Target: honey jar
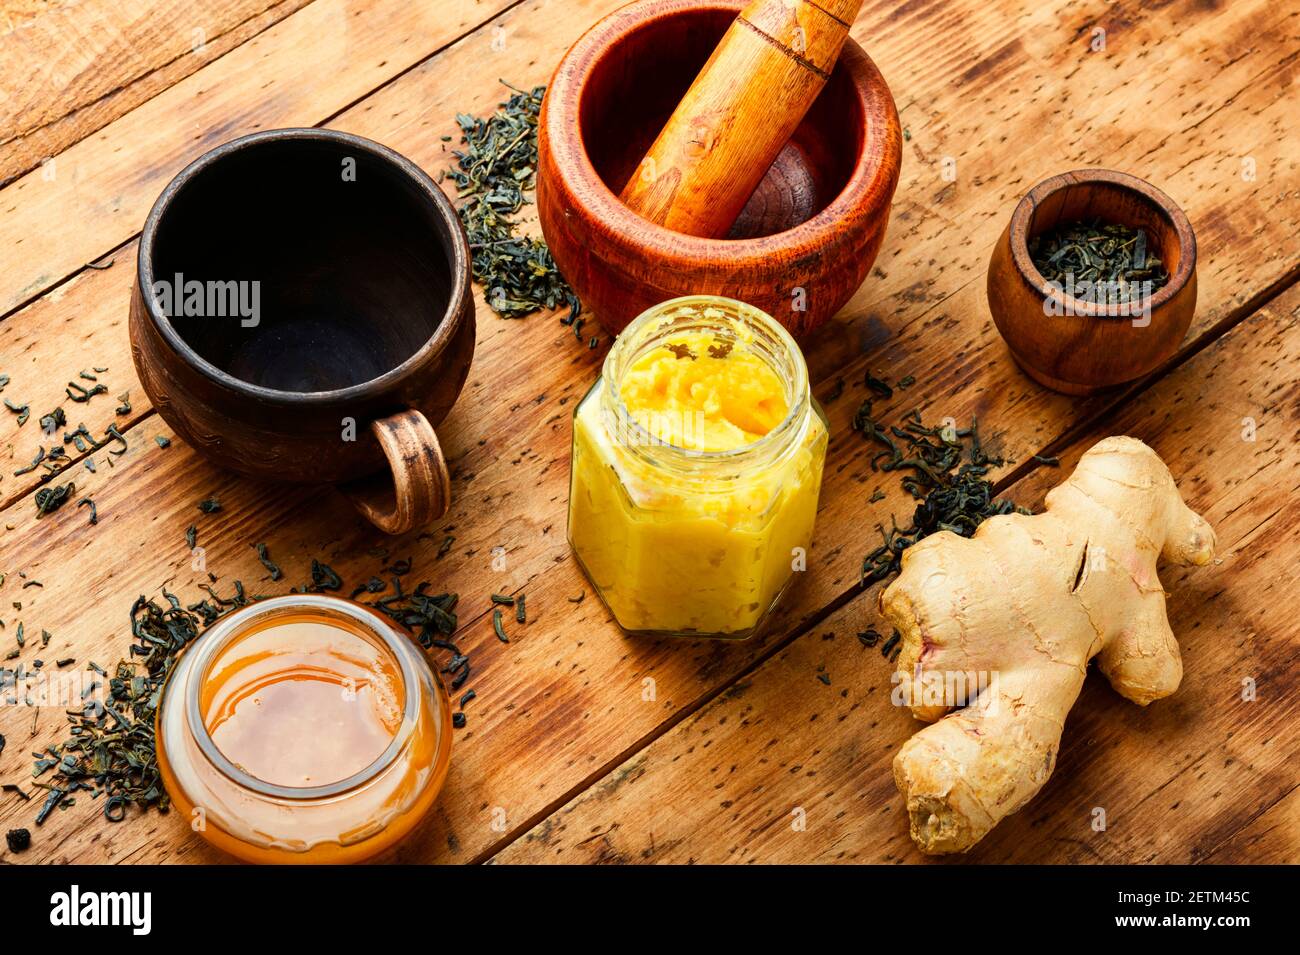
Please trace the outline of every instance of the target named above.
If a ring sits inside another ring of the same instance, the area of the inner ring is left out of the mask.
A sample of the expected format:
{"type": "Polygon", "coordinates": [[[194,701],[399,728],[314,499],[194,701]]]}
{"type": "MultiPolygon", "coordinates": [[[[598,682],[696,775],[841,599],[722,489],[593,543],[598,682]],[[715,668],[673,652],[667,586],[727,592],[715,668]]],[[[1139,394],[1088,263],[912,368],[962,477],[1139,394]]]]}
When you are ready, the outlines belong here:
{"type": "Polygon", "coordinates": [[[816,513],[829,432],[824,414],[811,395],[805,361],[794,339],[771,316],[742,302],[713,296],[690,296],[667,301],[644,312],[621,333],[606,358],[601,375],[574,411],[568,537],[574,554],[621,628],[636,634],[742,639],[756,634],[797,572],[805,567],[816,513]]]}
{"type": "Polygon", "coordinates": [[[218,621],[181,655],[165,684],[156,726],[158,763],[173,805],[206,841],[245,861],[269,863],[339,863],[366,860],[395,844],[418,824],[434,802],[446,776],[451,748],[450,703],[445,689],[421,649],[405,631],[370,607],[327,595],[307,594],[271,598],[241,609],[218,621]]]}

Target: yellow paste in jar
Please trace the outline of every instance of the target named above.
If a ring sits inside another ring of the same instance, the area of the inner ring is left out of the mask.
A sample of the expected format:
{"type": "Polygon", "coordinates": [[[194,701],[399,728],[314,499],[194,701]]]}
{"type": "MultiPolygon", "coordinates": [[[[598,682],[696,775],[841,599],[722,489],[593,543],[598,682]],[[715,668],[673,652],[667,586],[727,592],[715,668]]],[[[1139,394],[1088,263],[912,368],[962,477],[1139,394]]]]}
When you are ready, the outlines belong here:
{"type": "Polygon", "coordinates": [[[751,351],[700,332],[677,335],[640,357],[626,372],[620,385],[620,396],[631,417],[659,440],[676,447],[700,451],[727,451],[755,442],[781,423],[789,410],[783,383],[765,359],[751,351]]]}
{"type": "MultiPolygon", "coordinates": [[[[569,531],[571,544],[588,574],[621,625],[626,630],[744,637],[759,623],[789,581],[811,541],[826,443],[826,429],[818,411],[810,411],[795,441],[778,454],[767,454],[741,464],[718,462],[685,474],[638,455],[611,432],[602,413],[599,382],[576,412],[569,531]]],[[[673,336],[637,358],[622,376],[619,393],[630,417],[662,442],[695,451],[733,451],[755,443],[783,423],[789,409],[785,384],[767,359],[741,339],[722,341],[710,333],[689,331],[673,336]]]]}

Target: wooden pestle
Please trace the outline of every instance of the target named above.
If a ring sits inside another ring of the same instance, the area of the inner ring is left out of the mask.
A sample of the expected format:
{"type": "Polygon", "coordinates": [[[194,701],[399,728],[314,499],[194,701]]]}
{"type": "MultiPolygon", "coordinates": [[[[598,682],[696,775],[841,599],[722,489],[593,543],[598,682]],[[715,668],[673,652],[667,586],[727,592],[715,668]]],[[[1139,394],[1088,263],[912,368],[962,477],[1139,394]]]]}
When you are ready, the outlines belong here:
{"type": "Polygon", "coordinates": [[[673,113],[619,197],[636,213],[669,229],[702,237],[723,238],[827,81],[863,0],[753,0],[737,17],[673,113]]]}

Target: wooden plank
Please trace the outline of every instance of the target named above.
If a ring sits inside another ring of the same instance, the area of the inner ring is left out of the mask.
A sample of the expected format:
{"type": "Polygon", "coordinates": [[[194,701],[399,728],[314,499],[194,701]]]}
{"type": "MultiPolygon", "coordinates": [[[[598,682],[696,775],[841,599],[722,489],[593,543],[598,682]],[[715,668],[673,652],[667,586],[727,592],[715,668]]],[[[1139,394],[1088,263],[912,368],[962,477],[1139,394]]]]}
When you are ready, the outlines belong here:
{"type": "MultiPolygon", "coordinates": [[[[440,809],[426,834],[405,847],[403,858],[479,859],[617,762],[748,668],[798,622],[845,592],[871,539],[870,523],[902,505],[897,496],[864,519],[864,502],[874,485],[861,442],[846,427],[859,394],[854,387],[830,408],[835,437],[813,567],[773,638],[737,647],[628,641],[617,634],[568,557],[563,535],[570,409],[594,376],[600,353],[576,349],[571,335],[550,321],[500,322],[481,309],[478,354],[468,389],[442,432],[453,459],[455,556],[433,561],[442,527],[431,541],[398,543],[422,569],[481,605],[488,591],[527,589],[535,622],[508,648],[495,647],[483,617],[467,618],[466,637],[485,644],[481,682],[440,809]],[[506,548],[507,570],[492,572],[489,554],[497,546],[506,548]],[[852,543],[830,533],[836,526],[861,528],[852,543]],[[644,679],[655,679],[656,698],[643,700],[644,679]],[[505,832],[493,827],[495,808],[505,810],[505,832]]],[[[1002,443],[1022,456],[1038,448],[1095,405],[1049,396],[1028,385],[1010,365],[988,320],[974,280],[1019,186],[990,181],[957,232],[930,203],[933,182],[919,172],[906,177],[896,220],[915,236],[891,237],[882,261],[890,273],[864,289],[857,304],[807,349],[822,394],[837,375],[884,367],[896,376],[909,370],[927,383],[894,403],[920,401],[939,415],[978,413],[1006,428],[1002,443]],[[935,286],[917,290],[901,279],[938,273],[935,286]]],[[[434,171],[445,158],[441,141],[456,109],[479,110],[497,99],[496,75],[524,84],[542,80],[565,47],[607,4],[572,4],[557,9],[534,3],[515,12],[507,49],[526,49],[530,63],[511,53],[512,70],[486,55],[480,34],[417,68],[340,117],[336,125],[384,140],[434,171]]],[[[159,454],[145,442],[161,427],[150,417],[140,446],[168,478],[126,470],[98,492],[105,513],[131,511],[137,530],[113,529],[122,545],[98,550],[92,583],[102,596],[103,631],[77,645],[110,660],[124,645],[112,621],[140,593],[177,570],[176,588],[189,582],[187,555],[176,552],[193,502],[209,493],[212,479],[179,444],[159,454]]],[[[259,573],[249,544],[265,538],[282,564],[301,568],[314,552],[361,554],[375,542],[330,491],[309,498],[247,485],[223,482],[219,553],[208,562],[226,577],[259,573]]],[[[102,827],[75,824],[94,808],[76,808],[51,820],[30,858],[128,858],[156,861],[198,851],[179,823],[150,816],[113,830],[111,849],[101,840],[102,827]]],[[[993,20],[981,19],[975,37],[936,11],[865,33],[882,67],[902,69],[920,41],[993,52],[1013,21],[1006,7],[993,20]]],[[[1250,261],[1259,264],[1255,290],[1287,273],[1266,251],[1289,212],[1282,206],[1260,234],[1206,249],[1202,331],[1231,314],[1238,285],[1215,286],[1214,276],[1247,275],[1250,261]]],[[[17,568],[67,551],[68,515],[38,526],[27,515],[31,500],[23,495],[10,510],[22,521],[4,542],[6,562],[17,568]]],[[[1283,177],[1235,193],[1207,180],[1178,198],[1193,216],[1216,213],[1226,222],[1249,219],[1272,201],[1283,177]]],[[[1199,137],[1247,119],[1268,133],[1288,106],[1277,98],[1278,77],[1264,78],[1229,112],[1189,118],[1185,137],[1199,137]]],[[[921,99],[953,110],[972,96],[973,78],[951,91],[970,62],[954,54],[946,74],[925,73],[913,88],[894,86],[901,103],[921,99]]],[[[63,605],[75,627],[83,579],[67,572],[46,585],[41,612],[63,605]]],[[[1154,179],[1175,173],[1193,152],[1212,164],[1217,152],[1198,153],[1179,137],[1148,161],[1154,179]]],[[[1244,40],[1202,12],[1182,36],[1190,51],[1215,35],[1233,51],[1244,40]]],[[[1011,141],[982,145],[1012,170],[1020,163],[1050,163],[1011,141]]],[[[32,368],[63,369],[59,338],[47,338],[32,351],[32,368]]],[[[1043,67],[1026,52],[1016,59],[1026,80],[1043,67]]],[[[86,283],[124,282],[109,271],[85,276],[86,283]]],[[[1282,151],[1280,133],[1260,137],[1265,150],[1282,151]]],[[[1117,116],[1131,119],[1136,109],[1116,99],[1117,116]]],[[[40,324],[68,314],[52,308],[40,324]]],[[[339,571],[366,569],[359,558],[339,571]]]]}
{"type": "MultiPolygon", "coordinates": [[[[0,423],[0,510],[32,492],[47,475],[43,467],[23,476],[13,473],[31,463],[43,449],[62,444],[62,435],[84,423],[91,433],[100,437],[115,419],[122,428],[153,412],[132,367],[127,329],[129,298],[134,276],[135,243],[99,263],[104,269],[89,269],[0,324],[0,371],[11,379],[0,397],[30,409],[30,419],[20,427],[14,414],[3,408],[0,423]],[[89,389],[102,382],[109,391],[80,404],[68,398],[69,381],[89,389]],[[68,423],[51,437],[42,431],[40,419],[61,406],[68,423]],[[126,392],[133,411],[121,417],[114,414],[126,392]],[[95,384],[79,377],[83,371],[99,379],[95,384]],[[95,373],[94,368],[108,368],[104,373],[95,373]]],[[[76,458],[74,446],[67,446],[67,453],[76,458]]]]}
{"type": "Polygon", "coordinates": [[[361,8],[344,0],[322,0],[305,7],[166,90],[0,191],[0,247],[6,251],[0,275],[0,314],[7,313],[136,235],[160,190],[184,165],[215,145],[257,129],[318,124],[511,5],[512,0],[441,0],[436,4],[378,0],[361,8]]]}
{"type": "MultiPolygon", "coordinates": [[[[1294,647],[1300,627],[1287,597],[1299,579],[1294,560],[1300,549],[1300,449],[1295,418],[1300,395],[1292,370],[1300,357],[1300,288],[1293,288],[1071,446],[1058,470],[1042,467],[1010,490],[1018,501],[1036,506],[1085,449],[1108,433],[1136,435],[1151,444],[1169,464],[1189,504],[1213,522],[1220,541],[1219,559],[1210,568],[1164,570],[1171,624],[1183,651],[1185,679],[1177,695],[1141,710],[1117,696],[1094,674],[1069,718],[1055,774],[1032,804],[1004,822],[968,856],[978,862],[1194,862],[1293,789],[1300,742],[1294,647]],[[1241,699],[1244,678],[1256,681],[1257,702],[1241,699]],[[1108,814],[1105,833],[1090,828],[1098,806],[1108,814]]],[[[902,799],[895,790],[890,765],[897,748],[922,725],[889,699],[891,665],[854,639],[867,626],[882,627],[872,590],[750,674],[686,722],[638,752],[495,857],[497,861],[895,862],[923,860],[910,842],[902,799]]],[[[1294,848],[1300,831],[1284,813],[1264,825],[1273,843],[1294,848]]]]}
{"type": "Polygon", "coordinates": [[[151,0],[126,5],[110,0],[83,0],[45,5],[30,11],[14,11],[1,37],[0,76],[4,76],[4,96],[0,96],[0,186],[71,146],[305,5],[309,0],[151,0]]]}
{"type": "Polygon", "coordinates": [[[1237,832],[1224,844],[1208,855],[1205,861],[1216,864],[1247,864],[1292,865],[1300,863],[1300,788],[1293,788],[1288,794],[1237,832]]]}

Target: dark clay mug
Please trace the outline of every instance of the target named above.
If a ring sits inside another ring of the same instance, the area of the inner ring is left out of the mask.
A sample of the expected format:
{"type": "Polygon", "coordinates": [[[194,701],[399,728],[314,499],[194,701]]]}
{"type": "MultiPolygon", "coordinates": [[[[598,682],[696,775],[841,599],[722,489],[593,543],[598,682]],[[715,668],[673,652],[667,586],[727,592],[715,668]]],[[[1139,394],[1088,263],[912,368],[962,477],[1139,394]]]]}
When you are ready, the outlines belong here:
{"type": "Polygon", "coordinates": [[[215,464],[254,478],[297,483],[338,483],[362,513],[386,533],[402,533],[445,514],[450,494],[448,471],[434,429],[451,409],[469,373],[475,337],[468,243],[454,208],[430,177],[404,156],[362,137],[324,129],[284,129],[251,134],[213,149],[182,170],[155,202],[142,231],[130,317],[132,352],[139,379],[160,415],[176,432],[215,464]]]}

